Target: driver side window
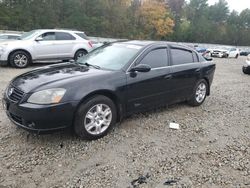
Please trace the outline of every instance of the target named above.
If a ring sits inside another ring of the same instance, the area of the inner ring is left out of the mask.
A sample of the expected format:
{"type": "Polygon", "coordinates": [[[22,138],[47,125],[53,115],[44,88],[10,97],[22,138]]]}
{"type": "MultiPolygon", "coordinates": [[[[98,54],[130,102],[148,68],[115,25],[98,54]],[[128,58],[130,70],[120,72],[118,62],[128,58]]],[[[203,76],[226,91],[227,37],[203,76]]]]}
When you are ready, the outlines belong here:
{"type": "Polygon", "coordinates": [[[164,67],[168,66],[168,62],[167,49],[165,48],[159,48],[161,49],[156,49],[150,52],[144,57],[140,63],[141,64],[146,64],[150,66],[152,68],[157,68],[164,67]]]}
{"type": "Polygon", "coordinates": [[[41,35],[41,36],[43,39],[43,41],[47,41],[56,40],[55,32],[48,32],[41,35]]]}

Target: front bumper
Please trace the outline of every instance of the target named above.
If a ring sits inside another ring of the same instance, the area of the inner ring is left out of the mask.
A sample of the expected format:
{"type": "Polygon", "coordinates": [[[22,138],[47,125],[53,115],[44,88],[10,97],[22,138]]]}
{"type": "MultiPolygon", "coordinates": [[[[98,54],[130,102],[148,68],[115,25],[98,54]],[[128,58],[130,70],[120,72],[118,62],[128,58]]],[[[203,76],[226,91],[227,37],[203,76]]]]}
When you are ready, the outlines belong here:
{"type": "Polygon", "coordinates": [[[7,115],[12,122],[18,126],[29,131],[36,132],[44,132],[58,130],[66,128],[72,126],[74,118],[74,113],[77,106],[78,102],[71,102],[53,105],[39,105],[26,103],[22,104],[15,103],[5,97],[3,100],[3,105],[5,109],[7,115]]]}

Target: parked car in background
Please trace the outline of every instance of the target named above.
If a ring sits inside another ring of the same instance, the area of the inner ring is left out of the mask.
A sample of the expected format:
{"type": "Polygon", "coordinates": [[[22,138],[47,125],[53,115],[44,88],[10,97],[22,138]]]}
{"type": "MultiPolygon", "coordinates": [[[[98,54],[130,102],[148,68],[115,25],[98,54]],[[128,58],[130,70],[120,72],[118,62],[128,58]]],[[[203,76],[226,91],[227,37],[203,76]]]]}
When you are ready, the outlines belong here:
{"type": "Polygon", "coordinates": [[[27,130],[39,132],[73,127],[78,136],[85,139],[97,139],[107,134],[108,130],[118,121],[129,115],[161,106],[167,104],[172,104],[177,102],[186,101],[193,106],[198,106],[202,104],[210,93],[210,87],[212,83],[215,70],[215,64],[207,61],[194,50],[184,46],[172,43],[162,42],[138,41],[127,41],[111,43],[98,48],[76,62],[58,64],[40,68],[34,70],[23,74],[15,78],[11,81],[4,94],[3,101],[4,107],[9,118],[13,123],[27,130]]]}
{"type": "Polygon", "coordinates": [[[250,53],[250,49],[244,49],[246,50],[242,50],[240,53],[241,56],[248,56],[250,53]]]}
{"type": "Polygon", "coordinates": [[[246,61],[246,65],[244,65],[242,69],[243,71],[243,73],[248,74],[250,74],[250,56],[249,54],[246,61]]]}
{"type": "Polygon", "coordinates": [[[203,54],[207,51],[207,49],[203,47],[196,46],[195,49],[198,53],[203,54]]]}
{"type": "Polygon", "coordinates": [[[22,35],[18,34],[4,33],[5,34],[0,34],[0,43],[1,41],[12,40],[16,40],[22,35]]]}
{"type": "Polygon", "coordinates": [[[211,57],[228,58],[238,58],[240,54],[240,53],[239,49],[235,48],[227,47],[217,47],[219,48],[209,49],[208,48],[209,54],[210,52],[211,57]]]}
{"type": "Polygon", "coordinates": [[[12,41],[0,42],[0,64],[5,65],[9,64],[14,67],[19,68],[26,68],[29,64],[38,62],[43,63],[43,62],[47,63],[58,62],[65,60],[76,59],[85,55],[90,52],[93,48],[92,42],[85,38],[85,33],[80,31],[71,30],[53,29],[42,29],[38,30],[34,30],[26,33],[19,37],[19,40],[12,41]]]}

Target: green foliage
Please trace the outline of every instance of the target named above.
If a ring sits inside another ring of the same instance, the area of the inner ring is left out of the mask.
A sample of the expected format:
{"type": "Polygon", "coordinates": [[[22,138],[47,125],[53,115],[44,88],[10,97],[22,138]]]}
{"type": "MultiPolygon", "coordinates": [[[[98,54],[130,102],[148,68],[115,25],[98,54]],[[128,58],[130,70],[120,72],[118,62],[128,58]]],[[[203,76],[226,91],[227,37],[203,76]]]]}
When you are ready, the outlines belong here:
{"type": "Polygon", "coordinates": [[[246,9],[239,13],[234,11],[230,12],[226,0],[220,0],[213,5],[209,6],[207,0],[139,0],[0,0],[0,29],[28,31],[33,29],[44,28],[72,28],[85,31],[88,35],[105,37],[124,38],[134,39],[167,40],[193,42],[199,42],[229,44],[238,45],[250,45],[250,10],[246,9]]]}

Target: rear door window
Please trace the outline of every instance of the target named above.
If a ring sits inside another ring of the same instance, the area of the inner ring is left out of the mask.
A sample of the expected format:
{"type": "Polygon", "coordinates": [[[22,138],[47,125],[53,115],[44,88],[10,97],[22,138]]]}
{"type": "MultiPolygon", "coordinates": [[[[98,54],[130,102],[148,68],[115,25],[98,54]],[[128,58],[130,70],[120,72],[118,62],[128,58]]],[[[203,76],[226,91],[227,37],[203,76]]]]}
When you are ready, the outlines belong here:
{"type": "Polygon", "coordinates": [[[194,62],[193,55],[192,51],[186,50],[187,49],[175,48],[171,48],[172,62],[173,65],[179,65],[192,63],[194,62]]]}
{"type": "Polygon", "coordinates": [[[75,37],[68,33],[62,32],[56,32],[56,40],[75,40],[75,37]]]}
{"type": "Polygon", "coordinates": [[[166,48],[162,48],[160,49],[156,49],[150,52],[144,57],[140,63],[141,64],[146,64],[150,66],[152,67],[150,68],[157,68],[164,67],[168,65],[168,61],[167,50],[166,48]]]}

